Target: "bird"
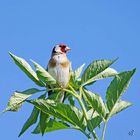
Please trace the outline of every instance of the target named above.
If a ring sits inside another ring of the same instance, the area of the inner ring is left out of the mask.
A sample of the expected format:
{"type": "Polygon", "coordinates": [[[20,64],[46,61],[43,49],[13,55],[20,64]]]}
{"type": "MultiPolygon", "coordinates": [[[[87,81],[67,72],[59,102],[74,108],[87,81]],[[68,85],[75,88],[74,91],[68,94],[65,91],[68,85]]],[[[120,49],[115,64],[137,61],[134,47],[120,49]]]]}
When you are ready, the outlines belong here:
{"type": "MultiPolygon", "coordinates": [[[[67,52],[71,50],[72,49],[67,46],[68,45],[62,44],[58,44],[54,46],[52,50],[51,57],[48,63],[47,68],[48,73],[56,80],[60,88],[61,86],[62,90],[63,88],[67,88],[69,82],[72,69],[71,67],[71,63],[67,57],[67,52]]],[[[63,102],[65,94],[65,93],[63,90],[60,94],[60,102],[63,102]]],[[[52,95],[52,94],[53,89],[51,86],[52,90],[52,91],[48,92],[48,96],[52,95]]]]}

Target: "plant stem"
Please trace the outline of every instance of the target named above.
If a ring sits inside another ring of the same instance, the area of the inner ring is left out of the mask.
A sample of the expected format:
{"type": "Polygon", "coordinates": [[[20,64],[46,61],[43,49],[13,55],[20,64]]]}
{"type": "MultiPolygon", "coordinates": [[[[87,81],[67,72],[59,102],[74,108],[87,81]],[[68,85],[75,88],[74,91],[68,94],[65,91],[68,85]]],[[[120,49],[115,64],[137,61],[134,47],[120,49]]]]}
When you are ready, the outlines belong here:
{"type": "Polygon", "coordinates": [[[104,124],[102,133],[102,137],[101,140],[104,140],[105,133],[107,124],[107,121],[105,121],[104,124]]]}
{"type": "Polygon", "coordinates": [[[86,111],[86,110],[83,103],[79,97],[78,100],[81,107],[86,120],[87,121],[88,121],[88,117],[86,111]]]}
{"type": "Polygon", "coordinates": [[[67,89],[63,89],[63,91],[65,91],[71,94],[76,98],[78,98],[78,95],[74,93],[74,92],[67,89]]]}
{"type": "MultiPolygon", "coordinates": [[[[81,102],[81,98],[77,98],[82,109],[84,117],[85,117],[87,124],[88,122],[88,118],[85,107],[82,101],[81,102]]],[[[95,131],[91,129],[92,131],[91,130],[92,136],[93,136],[95,140],[98,140],[98,138],[95,132],[93,132],[95,131]]],[[[90,128],[92,128],[91,123],[90,124],[90,128]]]]}
{"type": "Polygon", "coordinates": [[[62,90],[67,92],[71,94],[76,98],[78,98],[78,95],[76,94],[72,91],[67,89],[59,88],[55,88],[47,90],[50,91],[55,90],[53,91],[58,90],[62,90]]]}
{"type": "Polygon", "coordinates": [[[77,94],[77,93],[71,85],[69,83],[68,87],[76,94],[77,94]]]}
{"type": "MultiPolygon", "coordinates": [[[[80,105],[84,116],[86,120],[87,125],[88,123],[88,118],[86,109],[82,101],[82,96],[81,87],[80,90],[80,95],[78,95],[76,91],[69,85],[69,86],[73,93],[73,95],[76,95],[76,97],[80,105]]],[[[95,140],[98,140],[98,138],[95,132],[94,131],[93,129],[92,131],[92,125],[90,122],[90,127],[92,135],[95,140]]],[[[91,140],[90,138],[89,140],[91,140]]]]}

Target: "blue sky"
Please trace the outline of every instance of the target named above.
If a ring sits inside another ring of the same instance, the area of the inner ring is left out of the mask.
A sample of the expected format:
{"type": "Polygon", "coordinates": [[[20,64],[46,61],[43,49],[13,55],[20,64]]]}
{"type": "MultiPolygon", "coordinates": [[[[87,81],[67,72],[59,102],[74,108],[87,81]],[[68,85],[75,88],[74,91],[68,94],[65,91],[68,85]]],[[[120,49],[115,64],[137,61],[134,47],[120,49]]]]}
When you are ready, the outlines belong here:
{"type": "MultiPolygon", "coordinates": [[[[123,97],[125,99],[132,102],[134,105],[130,108],[119,114],[111,119],[108,125],[105,140],[138,140],[140,137],[139,121],[140,115],[140,100],[139,96],[140,90],[139,86],[140,80],[140,62],[139,64],[140,56],[140,4],[140,0],[108,0],[104,1],[90,0],[72,0],[68,1],[64,0],[5,0],[0,2],[0,71],[1,75],[0,82],[1,87],[0,90],[0,110],[2,111],[5,107],[10,96],[15,90],[24,90],[30,87],[36,87],[14,64],[11,60],[8,54],[9,51],[28,60],[33,59],[45,67],[50,57],[50,53],[54,45],[58,43],[64,43],[69,45],[72,49],[68,56],[72,63],[74,69],[84,63],[89,64],[92,60],[101,59],[113,59],[119,56],[119,60],[112,66],[119,71],[123,71],[132,69],[136,67],[137,71],[133,78],[131,85],[123,97]],[[134,135],[129,137],[128,132],[134,130],[134,135]]],[[[75,139],[86,140],[86,139],[80,132],[69,130],[52,132],[47,134],[43,137],[39,135],[34,135],[30,134],[33,128],[29,129],[21,138],[17,137],[22,126],[29,115],[32,108],[33,107],[26,103],[18,113],[7,113],[0,116],[0,127],[1,139],[8,140],[10,139],[15,140],[35,140],[33,139],[44,140],[48,139],[55,140],[75,139]]],[[[109,80],[104,80],[99,82],[92,87],[91,88],[105,98],[105,91],[109,83],[109,80]]],[[[98,133],[100,135],[99,130],[98,133]]]]}

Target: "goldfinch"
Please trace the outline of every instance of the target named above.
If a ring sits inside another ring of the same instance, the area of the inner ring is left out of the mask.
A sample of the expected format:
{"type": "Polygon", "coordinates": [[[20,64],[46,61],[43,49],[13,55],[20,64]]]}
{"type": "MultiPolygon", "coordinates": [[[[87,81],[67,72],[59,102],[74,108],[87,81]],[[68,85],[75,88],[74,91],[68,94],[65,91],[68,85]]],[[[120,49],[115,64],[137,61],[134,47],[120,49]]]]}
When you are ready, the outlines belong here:
{"type": "MultiPolygon", "coordinates": [[[[70,80],[71,63],[68,59],[66,54],[67,54],[68,51],[71,50],[67,45],[63,44],[58,44],[55,46],[54,47],[52,51],[51,58],[49,61],[48,66],[47,68],[49,73],[57,82],[61,88],[67,88],[69,80],[70,80]]],[[[62,98],[61,96],[61,102],[63,101],[64,97],[64,92],[62,92],[61,94],[62,98]]],[[[51,95],[52,93],[53,92],[49,92],[48,95],[51,95]]]]}

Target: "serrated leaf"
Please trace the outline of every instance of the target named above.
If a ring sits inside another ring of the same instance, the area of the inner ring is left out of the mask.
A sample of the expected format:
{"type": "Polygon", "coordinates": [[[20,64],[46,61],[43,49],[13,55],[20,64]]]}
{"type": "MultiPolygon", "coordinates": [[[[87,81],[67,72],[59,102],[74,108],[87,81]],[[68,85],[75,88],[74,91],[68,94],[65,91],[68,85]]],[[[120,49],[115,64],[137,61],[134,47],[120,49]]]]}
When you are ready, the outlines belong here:
{"type": "Polygon", "coordinates": [[[85,65],[84,63],[83,65],[82,65],[74,71],[74,75],[75,79],[78,79],[80,76],[83,69],[85,65]]]}
{"type": "Polygon", "coordinates": [[[97,113],[103,118],[107,117],[106,116],[106,111],[107,113],[105,105],[101,97],[102,96],[100,96],[97,94],[95,94],[85,89],[81,90],[83,91],[83,95],[84,93],[87,98],[88,102],[97,113]]]}
{"type": "MultiPolygon", "coordinates": [[[[88,111],[92,108],[92,106],[88,101],[87,97],[84,93],[82,96],[83,101],[85,106],[88,111]]],[[[81,90],[81,92],[82,92],[82,91],[81,90]]]]}
{"type": "Polygon", "coordinates": [[[47,72],[44,68],[34,61],[32,61],[36,69],[37,76],[40,78],[38,79],[40,79],[46,84],[47,82],[47,85],[55,85],[57,83],[55,79],[47,72]]]}
{"type": "Polygon", "coordinates": [[[84,85],[88,85],[91,84],[96,81],[99,80],[110,77],[115,76],[119,73],[114,69],[112,68],[108,68],[106,69],[92,78],[87,81],[84,85]]]}
{"type": "Polygon", "coordinates": [[[36,74],[31,67],[24,59],[17,56],[11,53],[9,53],[11,57],[14,61],[17,66],[19,66],[20,69],[33,81],[38,85],[43,87],[44,85],[43,84],[38,78],[36,74]]]}
{"type": "Polygon", "coordinates": [[[24,125],[18,137],[19,137],[31,126],[37,122],[37,120],[39,113],[39,111],[35,106],[30,116],[24,125]]]}
{"type": "MultiPolygon", "coordinates": [[[[34,107],[32,112],[30,116],[27,120],[22,128],[22,129],[18,137],[19,137],[30,127],[37,122],[38,117],[39,115],[39,111],[40,113],[39,109],[38,109],[35,107],[34,107]]],[[[37,98],[40,99],[45,98],[46,97],[46,93],[44,94],[43,94],[39,97],[37,98]]]]}
{"type": "Polygon", "coordinates": [[[110,116],[116,115],[118,113],[124,110],[133,104],[131,103],[126,101],[120,100],[118,101],[117,102],[110,113],[110,116]]]}
{"type": "Polygon", "coordinates": [[[99,116],[98,116],[94,118],[93,117],[90,121],[89,119],[88,122],[87,126],[89,131],[92,132],[95,128],[101,124],[102,120],[103,119],[99,116]]]}
{"type": "Polygon", "coordinates": [[[86,126],[85,122],[84,117],[81,111],[75,107],[68,105],[60,103],[55,103],[54,101],[50,100],[42,100],[42,99],[40,100],[28,101],[33,104],[39,109],[45,113],[49,114],[59,119],[63,120],[72,124],[72,125],[80,127],[83,130],[85,130],[86,126]]]}
{"type": "MultiPolygon", "coordinates": [[[[70,128],[69,125],[68,125],[65,123],[51,119],[50,119],[46,126],[46,128],[44,132],[46,133],[49,132],[56,131],[56,130],[69,129],[70,128]]],[[[40,129],[40,125],[38,125],[32,133],[34,134],[38,134],[41,133],[40,129]]]]}
{"type": "Polygon", "coordinates": [[[40,130],[42,134],[42,137],[44,135],[46,127],[50,119],[50,115],[47,114],[41,111],[40,114],[40,123],[39,121],[40,125],[40,130]]]}
{"type": "Polygon", "coordinates": [[[97,60],[95,61],[94,61],[87,67],[82,76],[82,83],[84,86],[88,84],[86,82],[97,75],[102,72],[115,62],[117,60],[97,60]]]}
{"type": "Polygon", "coordinates": [[[96,117],[100,115],[93,109],[89,109],[91,110],[87,111],[87,115],[89,120],[91,120],[91,119],[96,117]]]}
{"type": "MultiPolygon", "coordinates": [[[[46,125],[50,119],[50,115],[45,113],[41,111],[40,112],[40,121],[39,122],[40,130],[42,134],[42,137],[44,135],[45,131],[46,125]]],[[[42,95],[37,99],[45,99],[46,97],[46,93],[42,95]]]]}
{"type": "Polygon", "coordinates": [[[79,88],[81,84],[81,80],[80,76],[82,72],[83,68],[85,64],[82,65],[73,72],[71,72],[71,76],[69,77],[71,77],[69,81],[69,83],[76,91],[80,89],[79,88]]]}
{"type": "Polygon", "coordinates": [[[70,79],[69,84],[70,85],[77,91],[78,91],[81,84],[81,79],[74,79],[76,78],[72,75],[70,79]]]}
{"type": "Polygon", "coordinates": [[[26,90],[22,92],[17,91],[15,92],[14,93],[10,98],[7,106],[5,110],[4,111],[4,112],[11,111],[18,111],[21,107],[23,102],[33,94],[38,93],[36,92],[40,92],[43,90],[39,90],[35,88],[31,88],[31,89],[26,90]]]}
{"type": "Polygon", "coordinates": [[[107,90],[106,99],[106,103],[108,108],[111,113],[115,105],[119,99],[123,94],[128,87],[130,82],[131,78],[135,72],[135,68],[134,70],[130,71],[123,72],[117,75],[112,81],[107,90]]]}

